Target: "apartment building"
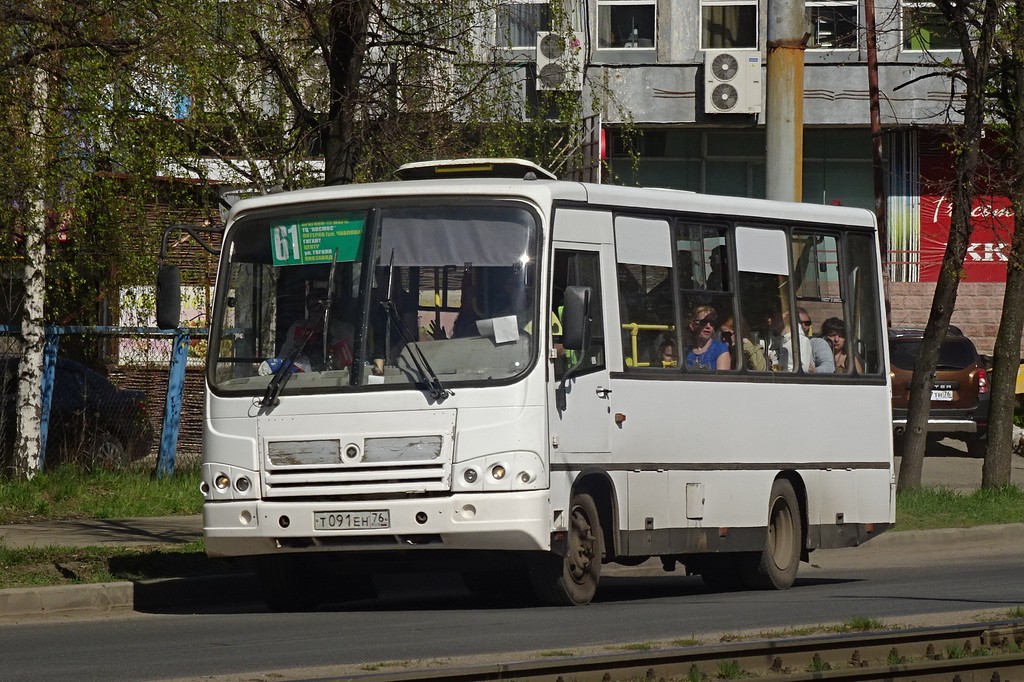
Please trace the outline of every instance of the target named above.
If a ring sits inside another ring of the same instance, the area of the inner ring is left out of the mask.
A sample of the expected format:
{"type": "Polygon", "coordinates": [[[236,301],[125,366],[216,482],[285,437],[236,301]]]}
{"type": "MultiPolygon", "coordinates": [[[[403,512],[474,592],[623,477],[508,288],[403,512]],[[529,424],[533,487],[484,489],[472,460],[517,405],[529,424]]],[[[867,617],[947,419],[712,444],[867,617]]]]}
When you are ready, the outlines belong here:
{"type": "MultiPolygon", "coordinates": [[[[568,44],[581,44],[576,52],[540,45],[553,27],[548,0],[520,0],[506,4],[497,14],[497,41],[536,63],[536,87],[606,87],[617,106],[606,106],[599,116],[609,141],[608,162],[614,181],[730,195],[764,197],[768,25],[771,0],[589,0],[566,8],[573,29],[568,44]],[[643,134],[634,163],[615,132],[627,121],[643,134]],[[574,84],[576,64],[586,75],[574,84]]],[[[878,0],[874,6],[884,158],[893,326],[925,325],[949,224],[948,176],[954,160],[944,146],[944,131],[961,122],[962,95],[957,84],[944,74],[943,61],[960,59],[956,40],[931,1],[878,0]]],[[[804,56],[802,201],[874,208],[865,9],[863,0],[806,0],[803,5],[807,41],[804,56]]],[[[990,354],[999,319],[1012,214],[1005,197],[984,196],[976,198],[976,222],[954,321],[975,339],[981,352],[990,354]]]]}

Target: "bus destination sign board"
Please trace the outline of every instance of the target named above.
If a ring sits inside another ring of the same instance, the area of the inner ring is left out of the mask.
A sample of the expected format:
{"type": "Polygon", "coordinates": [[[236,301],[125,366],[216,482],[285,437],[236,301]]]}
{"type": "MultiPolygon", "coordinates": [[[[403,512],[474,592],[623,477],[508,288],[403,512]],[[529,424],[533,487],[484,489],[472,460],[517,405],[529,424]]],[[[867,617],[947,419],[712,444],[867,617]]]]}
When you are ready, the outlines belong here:
{"type": "Polygon", "coordinates": [[[336,258],[337,262],[351,262],[360,259],[365,223],[365,215],[361,213],[333,218],[311,220],[278,222],[271,225],[271,234],[273,261],[276,266],[306,265],[310,264],[329,263],[336,258]]]}

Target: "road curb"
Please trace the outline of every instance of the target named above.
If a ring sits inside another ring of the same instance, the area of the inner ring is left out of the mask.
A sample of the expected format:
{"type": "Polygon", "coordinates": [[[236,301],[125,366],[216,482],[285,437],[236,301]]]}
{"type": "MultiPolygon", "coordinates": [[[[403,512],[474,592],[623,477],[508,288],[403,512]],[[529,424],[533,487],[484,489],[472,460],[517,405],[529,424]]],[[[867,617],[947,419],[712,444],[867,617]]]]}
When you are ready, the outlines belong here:
{"type": "Polygon", "coordinates": [[[0,614],[7,617],[47,616],[52,615],[70,615],[78,613],[99,613],[133,609],[134,603],[134,585],[130,582],[118,582],[75,585],[19,588],[0,590],[0,614]]]}
{"type": "Polygon", "coordinates": [[[889,531],[869,541],[868,546],[879,548],[884,547],[913,548],[930,547],[943,547],[946,543],[954,541],[961,545],[968,544],[989,544],[995,542],[1024,542],[1024,524],[1007,524],[976,526],[968,528],[947,528],[924,530],[889,531]]]}
{"type": "Polygon", "coordinates": [[[121,611],[149,611],[186,609],[199,605],[211,605],[252,601],[260,595],[258,584],[253,574],[234,574],[230,575],[164,579],[130,582],[101,583],[5,589],[0,591],[0,618],[42,617],[110,613],[121,611]]]}

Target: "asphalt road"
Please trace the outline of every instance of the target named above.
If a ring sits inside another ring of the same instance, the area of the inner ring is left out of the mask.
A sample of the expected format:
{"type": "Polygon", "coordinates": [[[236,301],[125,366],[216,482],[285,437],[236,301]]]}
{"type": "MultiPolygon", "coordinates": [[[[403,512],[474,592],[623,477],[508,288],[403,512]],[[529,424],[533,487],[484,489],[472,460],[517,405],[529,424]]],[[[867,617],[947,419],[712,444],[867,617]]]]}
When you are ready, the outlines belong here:
{"type": "Polygon", "coordinates": [[[656,565],[609,571],[593,604],[577,608],[545,608],[485,603],[472,598],[453,575],[426,579],[392,575],[378,580],[380,599],[332,605],[311,614],[270,614],[257,600],[184,611],[169,609],[86,620],[47,621],[0,625],[0,669],[4,680],[213,679],[296,679],[381,669],[378,662],[419,666],[463,656],[505,656],[519,659],[528,651],[614,650],[626,642],[717,641],[725,634],[778,632],[799,626],[841,622],[854,618],[873,618],[889,623],[935,624],[969,621],[981,614],[996,619],[1024,603],[1024,554],[1020,550],[1024,526],[987,527],[973,532],[889,533],[859,548],[815,552],[791,590],[779,592],[712,593],[696,578],[662,573],[656,565]]]}
{"type": "MultiPolygon", "coordinates": [[[[711,593],[698,578],[663,573],[656,561],[637,568],[608,567],[595,603],[576,609],[543,608],[480,602],[469,595],[455,576],[420,578],[387,575],[378,579],[379,599],[331,605],[312,614],[270,614],[255,597],[230,600],[206,607],[159,607],[147,613],[124,611],[88,619],[6,620],[0,628],[0,678],[5,680],[104,679],[250,680],[271,677],[283,680],[388,670],[388,665],[423,665],[470,656],[520,658],[532,651],[606,651],[630,642],[712,641],[742,633],[763,633],[861,618],[920,625],[961,622],[980,617],[1003,618],[1010,609],[1024,605],[1024,551],[1024,525],[884,535],[859,548],[814,552],[811,565],[804,564],[794,589],[783,592],[711,593]]],[[[142,526],[118,522],[59,527],[53,531],[95,542],[185,541],[199,531],[197,517],[174,520],[153,520],[142,526]]],[[[931,448],[924,469],[924,483],[968,491],[980,483],[982,461],[966,458],[953,440],[931,448]]],[[[1013,481],[1024,484],[1024,459],[1014,456],[1013,481]]]]}

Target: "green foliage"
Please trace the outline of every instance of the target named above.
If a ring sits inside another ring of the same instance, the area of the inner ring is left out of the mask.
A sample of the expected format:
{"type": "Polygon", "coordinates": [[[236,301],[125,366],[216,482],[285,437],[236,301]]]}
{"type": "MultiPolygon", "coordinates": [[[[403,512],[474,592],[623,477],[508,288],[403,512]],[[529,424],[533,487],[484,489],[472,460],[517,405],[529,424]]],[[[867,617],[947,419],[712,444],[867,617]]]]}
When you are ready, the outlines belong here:
{"type": "Polygon", "coordinates": [[[244,572],[250,569],[245,563],[211,559],[206,556],[201,541],[170,546],[165,545],[160,548],[91,547],[79,548],[53,546],[16,549],[8,547],[0,539],[0,589],[19,587],[42,586],[205,576],[244,572]]]}
{"type": "Polygon", "coordinates": [[[953,527],[968,527],[982,525],[1024,522],[1024,490],[1014,485],[994,489],[980,489],[969,494],[962,494],[952,490],[943,488],[911,490],[897,493],[896,531],[953,527]]]}
{"type": "Polygon", "coordinates": [[[718,664],[718,670],[716,676],[717,679],[739,679],[750,676],[736,660],[723,661],[718,664]]]}
{"type": "Polygon", "coordinates": [[[105,519],[197,514],[201,512],[202,499],[199,493],[200,475],[198,469],[178,469],[173,476],[157,479],[149,474],[130,471],[98,471],[90,473],[71,467],[60,467],[50,472],[45,472],[27,481],[0,481],[0,523],[17,523],[43,519],[62,519],[85,518],[105,519]]]}
{"type": "Polygon", "coordinates": [[[886,628],[885,624],[881,621],[875,619],[859,617],[855,617],[845,621],[839,629],[839,631],[848,632],[860,632],[882,630],[886,628]]]}

